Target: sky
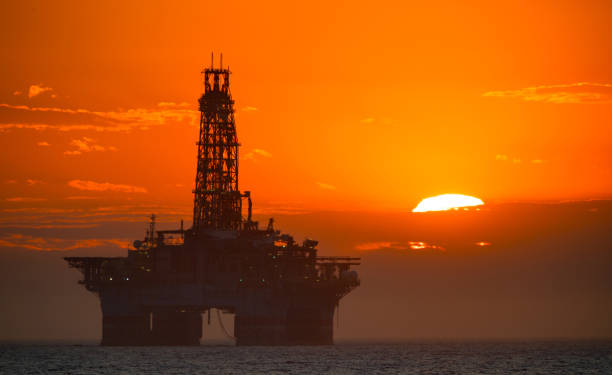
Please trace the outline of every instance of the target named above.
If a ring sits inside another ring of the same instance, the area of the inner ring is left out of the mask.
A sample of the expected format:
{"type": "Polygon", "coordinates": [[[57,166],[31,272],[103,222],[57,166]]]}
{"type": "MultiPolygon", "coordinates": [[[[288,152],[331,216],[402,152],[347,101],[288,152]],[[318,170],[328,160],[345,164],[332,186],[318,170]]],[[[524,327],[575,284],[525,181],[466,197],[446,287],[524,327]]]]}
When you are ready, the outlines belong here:
{"type": "Polygon", "coordinates": [[[445,193],[471,194],[489,202],[609,198],[612,188],[610,128],[612,93],[610,2],[562,2],[436,2],[426,5],[387,2],[365,3],[229,3],[182,2],[178,5],[151,2],[144,6],[136,2],[78,3],[60,2],[7,2],[2,12],[0,107],[2,204],[15,208],[26,200],[74,208],[74,196],[90,196],[99,200],[151,202],[191,206],[198,126],[197,99],[203,90],[200,71],[210,63],[211,52],[224,54],[224,62],[232,71],[232,91],[236,104],[236,120],[241,149],[240,188],[253,191],[256,206],[262,209],[285,203],[311,209],[410,210],[424,197],[445,193]]]}
{"type": "MultiPolygon", "coordinates": [[[[525,267],[530,256],[545,260],[536,244],[558,245],[558,236],[573,225],[570,212],[556,229],[532,230],[522,216],[532,214],[522,204],[545,204],[543,219],[555,221],[556,208],[575,201],[595,202],[594,206],[578,207],[575,212],[597,215],[595,245],[587,246],[604,265],[612,265],[601,249],[609,246],[609,206],[602,201],[612,198],[612,68],[611,2],[607,1],[554,1],[318,2],[163,2],[109,1],[105,2],[41,1],[2,2],[0,12],[0,249],[9,253],[34,251],[57,252],[92,251],[101,254],[124,252],[127,243],[140,236],[150,213],[158,214],[163,227],[176,227],[180,219],[191,222],[198,128],[197,100],[203,91],[201,71],[223,52],[223,64],[230,67],[240,151],[240,189],[252,191],[255,215],[263,221],[273,214],[282,228],[321,239],[322,252],[356,255],[383,249],[378,270],[364,265],[367,278],[379,286],[396,263],[411,267],[412,260],[395,253],[415,250],[412,243],[427,242],[426,250],[464,251],[466,246],[510,252],[514,245],[525,250],[508,264],[525,267]],[[504,233],[504,220],[458,243],[445,241],[464,232],[475,220],[434,222],[429,226],[407,214],[425,197],[454,193],[478,197],[501,218],[508,213],[523,241],[507,241],[511,234],[491,240],[487,232],[504,233]],[[351,239],[359,225],[378,229],[351,239]],[[319,222],[313,215],[334,212],[334,220],[319,222]]],[[[598,301],[610,296],[610,279],[602,276],[571,295],[562,289],[532,322],[546,322],[545,315],[584,292],[591,310],[582,315],[604,326],[578,325],[575,331],[554,330],[564,324],[563,320],[536,336],[612,334],[610,323],[601,320],[612,308],[598,301]]],[[[568,249],[562,268],[585,257],[568,249]]],[[[478,291],[476,299],[486,306],[489,297],[470,283],[466,290],[478,291]]],[[[443,272],[432,259],[431,277],[438,281],[443,272]]],[[[502,331],[482,329],[478,336],[504,336],[502,331]]],[[[363,298],[377,298],[374,290],[365,288],[363,298]]],[[[590,239],[588,232],[576,229],[580,240],[590,239]]],[[[590,264],[578,274],[586,278],[593,269],[590,264]]],[[[3,287],[3,298],[19,298],[3,287]]],[[[433,328],[422,336],[444,336],[433,328]]],[[[440,320],[431,319],[426,327],[440,327],[440,320]]],[[[11,337],[36,337],[17,330],[11,337]]],[[[522,333],[531,333],[525,317],[522,333]]],[[[461,256],[448,263],[461,267],[461,256]]],[[[73,281],[74,293],[84,293],[73,281]]],[[[0,325],[13,320],[0,316],[0,325]]],[[[509,292],[505,304],[517,297],[509,292]]],[[[368,337],[377,337],[373,327],[368,337]]]]}

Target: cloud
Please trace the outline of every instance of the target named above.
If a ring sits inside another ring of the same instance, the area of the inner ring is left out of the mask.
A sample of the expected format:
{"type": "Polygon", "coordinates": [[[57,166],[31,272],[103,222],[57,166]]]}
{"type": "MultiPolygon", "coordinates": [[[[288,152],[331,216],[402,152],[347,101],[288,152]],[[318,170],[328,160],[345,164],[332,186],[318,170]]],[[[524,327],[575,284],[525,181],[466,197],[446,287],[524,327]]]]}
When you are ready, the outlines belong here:
{"type": "Polygon", "coordinates": [[[75,146],[81,151],[90,151],[92,150],[88,144],[89,143],[93,143],[93,139],[87,137],[83,137],[82,140],[74,139],[70,143],[75,146]]]}
{"type": "Polygon", "coordinates": [[[99,199],[98,197],[86,196],[69,196],[64,199],[69,200],[94,200],[99,199]]]}
{"type": "Polygon", "coordinates": [[[55,229],[60,228],[64,229],[69,228],[71,229],[76,228],[94,228],[100,226],[97,224],[10,224],[8,225],[0,225],[0,227],[5,228],[16,228],[39,229],[55,229]]]}
{"type": "Polygon", "coordinates": [[[392,241],[382,241],[378,242],[368,242],[356,245],[354,249],[366,251],[371,250],[382,250],[386,249],[397,250],[438,250],[443,251],[445,250],[442,246],[431,244],[421,241],[409,241],[404,243],[400,242],[392,241]]]}
{"type": "Polygon", "coordinates": [[[579,82],[581,83],[554,85],[547,85],[531,87],[515,90],[492,91],[484,93],[483,96],[490,97],[517,99],[526,101],[543,102],[559,104],[574,103],[601,103],[612,102],[612,84],[591,83],[587,82],[579,82]]]}
{"type": "Polygon", "coordinates": [[[495,157],[496,161],[497,160],[505,161],[508,160],[508,156],[503,154],[497,154],[495,157]]]}
{"type": "Polygon", "coordinates": [[[409,241],[408,244],[408,248],[412,250],[425,250],[429,249],[438,250],[444,251],[445,250],[442,246],[431,244],[421,241],[409,241]]]}
{"type": "Polygon", "coordinates": [[[253,152],[258,155],[265,157],[272,157],[272,154],[269,152],[265,150],[261,149],[253,149],[253,152]]]}
{"type": "Polygon", "coordinates": [[[183,108],[182,103],[178,104],[162,101],[163,105],[152,109],[141,108],[113,111],[93,111],[86,109],[74,109],[55,107],[34,107],[26,105],[14,105],[0,102],[0,108],[13,112],[11,118],[23,117],[24,121],[0,124],[0,130],[21,129],[70,131],[75,130],[116,131],[129,131],[133,129],[146,130],[154,126],[165,125],[169,123],[187,122],[191,124],[198,124],[199,112],[195,110],[183,108]],[[34,122],[27,118],[26,114],[47,116],[43,119],[37,118],[34,122]],[[47,117],[54,116],[52,124],[47,117]]]}
{"type": "MultiPolygon", "coordinates": [[[[7,124],[0,124],[0,131],[5,131],[15,129],[29,129],[38,131],[55,130],[64,132],[71,131],[79,131],[90,130],[98,132],[124,132],[129,131],[133,128],[130,126],[115,126],[93,125],[56,125],[39,123],[35,124],[17,123],[9,123],[7,124]]],[[[140,130],[146,130],[141,127],[140,130]]]]}
{"type": "Polygon", "coordinates": [[[44,201],[48,200],[44,198],[22,197],[13,197],[11,198],[6,198],[6,201],[11,202],[38,202],[44,201]]]}
{"type": "Polygon", "coordinates": [[[20,91],[14,91],[13,94],[14,96],[18,96],[22,94],[22,92],[20,91]]]}
{"type": "Polygon", "coordinates": [[[254,206],[253,211],[254,215],[297,215],[308,214],[313,212],[311,208],[306,204],[302,201],[284,200],[262,201],[258,200],[258,204],[254,206]]]}
{"type": "Polygon", "coordinates": [[[46,87],[41,84],[37,85],[32,85],[29,87],[28,94],[28,98],[32,98],[41,94],[48,91],[53,91],[53,89],[49,87],[46,87]]]}
{"type": "Polygon", "coordinates": [[[158,108],[159,107],[166,108],[188,108],[193,107],[195,106],[191,103],[185,102],[178,103],[172,102],[161,102],[157,103],[158,108]]]}
{"type": "Polygon", "coordinates": [[[505,154],[498,154],[495,156],[495,160],[502,162],[507,162],[509,161],[513,163],[513,164],[517,164],[521,163],[521,159],[517,157],[510,156],[505,154]]]}
{"type": "Polygon", "coordinates": [[[371,117],[367,117],[360,120],[361,124],[372,124],[376,123],[377,125],[381,125],[386,126],[393,125],[396,123],[394,119],[387,117],[375,118],[371,117]]]}
{"type": "Polygon", "coordinates": [[[394,248],[398,243],[396,242],[383,241],[379,242],[369,242],[360,244],[355,246],[355,249],[360,250],[376,250],[394,248]]]}
{"type": "Polygon", "coordinates": [[[27,179],[26,182],[29,185],[34,185],[42,183],[42,181],[38,180],[31,179],[27,179]]]}
{"type": "Polygon", "coordinates": [[[127,248],[129,243],[128,239],[113,238],[109,239],[91,238],[93,239],[67,239],[59,238],[37,237],[29,235],[17,234],[10,234],[0,237],[0,247],[6,247],[21,248],[40,251],[61,251],[108,246],[123,248],[127,248]]]}
{"type": "Polygon", "coordinates": [[[147,193],[147,190],[143,187],[134,186],[130,185],[118,184],[114,184],[106,182],[102,183],[92,181],[82,180],[72,180],[68,182],[68,186],[72,187],[76,189],[88,191],[109,191],[131,193],[147,193]]]}
{"type": "Polygon", "coordinates": [[[121,248],[128,248],[131,241],[128,239],[87,239],[83,240],[75,240],[73,244],[65,247],[61,250],[72,250],[82,248],[89,248],[105,246],[109,245],[121,248]]]}
{"type": "Polygon", "coordinates": [[[249,160],[258,161],[261,157],[265,158],[269,158],[272,157],[272,154],[266,150],[254,148],[250,153],[245,154],[244,158],[245,160],[249,160]]]}
{"type": "Polygon", "coordinates": [[[46,147],[51,145],[47,142],[45,141],[41,141],[36,143],[38,144],[37,145],[42,147],[46,147]]]}
{"type": "Polygon", "coordinates": [[[61,205],[56,207],[37,204],[19,203],[5,204],[6,208],[0,208],[0,237],[3,232],[2,228],[48,228],[71,227],[78,228],[108,226],[116,227],[117,223],[146,223],[152,212],[158,215],[158,221],[162,223],[170,223],[177,228],[181,219],[190,217],[193,209],[191,205],[165,205],[145,203],[141,204],[131,204],[107,206],[99,206],[105,202],[103,196],[93,197],[82,196],[64,198],[72,200],[63,202],[54,202],[61,205]],[[76,204],[80,199],[96,199],[85,205],[76,204]],[[64,206],[70,201],[74,202],[68,206],[64,206]]]}
{"type": "Polygon", "coordinates": [[[63,153],[66,155],[79,155],[85,152],[89,152],[96,151],[100,152],[109,151],[117,151],[117,147],[111,146],[105,147],[97,144],[95,140],[87,137],[84,137],[80,139],[73,139],[70,143],[71,145],[76,147],[76,150],[68,150],[63,153]]]}
{"type": "Polygon", "coordinates": [[[336,190],[337,188],[336,186],[329,184],[321,182],[316,182],[317,186],[322,189],[329,190],[336,190]]]}
{"type": "MultiPolygon", "coordinates": [[[[503,154],[498,154],[495,156],[495,160],[502,162],[511,162],[514,164],[518,164],[522,163],[523,160],[520,158],[515,156],[511,156],[503,154]]],[[[547,162],[546,160],[537,158],[537,159],[528,160],[529,163],[534,164],[543,164],[547,162]]]]}

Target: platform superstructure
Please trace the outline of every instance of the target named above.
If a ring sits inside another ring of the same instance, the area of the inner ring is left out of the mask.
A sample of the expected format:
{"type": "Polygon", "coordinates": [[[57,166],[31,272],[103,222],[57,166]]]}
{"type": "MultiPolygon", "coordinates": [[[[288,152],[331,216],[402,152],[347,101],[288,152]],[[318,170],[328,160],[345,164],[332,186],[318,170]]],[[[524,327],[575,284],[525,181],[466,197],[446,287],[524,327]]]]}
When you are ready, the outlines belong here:
{"type": "Polygon", "coordinates": [[[220,65],[216,68],[212,65],[203,71],[205,93],[199,98],[200,126],[192,228],[172,230],[156,231],[154,215],[144,240],[136,240],[126,257],[67,257],[68,263],[82,272],[83,278],[80,283],[99,296],[102,310],[102,345],[198,345],[202,334],[202,314],[212,309],[235,314],[234,333],[237,345],[264,345],[333,344],[333,316],[340,299],[360,284],[357,273],[350,268],[360,263],[358,258],[317,256],[316,240],[306,239],[300,244],[291,236],[276,230],[272,218],[263,229],[252,217],[252,204],[250,191],[240,192],[238,185],[239,146],[234,119],[234,104],[230,91],[230,70],[220,65]]]}

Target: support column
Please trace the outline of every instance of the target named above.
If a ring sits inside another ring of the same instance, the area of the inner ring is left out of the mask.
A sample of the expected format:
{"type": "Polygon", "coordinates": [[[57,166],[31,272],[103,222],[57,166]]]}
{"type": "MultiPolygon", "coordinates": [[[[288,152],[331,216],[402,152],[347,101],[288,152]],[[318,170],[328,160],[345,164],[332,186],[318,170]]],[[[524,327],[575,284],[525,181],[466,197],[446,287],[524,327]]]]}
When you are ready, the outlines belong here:
{"type": "Polygon", "coordinates": [[[102,330],[102,338],[101,345],[106,346],[122,346],[145,345],[150,345],[150,322],[149,314],[131,315],[103,315],[102,330]]]}
{"type": "Polygon", "coordinates": [[[119,346],[150,345],[151,334],[150,329],[150,316],[149,312],[137,303],[138,299],[136,294],[133,289],[109,288],[100,293],[100,298],[103,318],[102,319],[102,338],[101,345],[110,346],[119,346]]]}
{"type": "Polygon", "coordinates": [[[287,344],[294,345],[333,345],[333,308],[321,307],[291,307],[287,313],[287,344]]]}

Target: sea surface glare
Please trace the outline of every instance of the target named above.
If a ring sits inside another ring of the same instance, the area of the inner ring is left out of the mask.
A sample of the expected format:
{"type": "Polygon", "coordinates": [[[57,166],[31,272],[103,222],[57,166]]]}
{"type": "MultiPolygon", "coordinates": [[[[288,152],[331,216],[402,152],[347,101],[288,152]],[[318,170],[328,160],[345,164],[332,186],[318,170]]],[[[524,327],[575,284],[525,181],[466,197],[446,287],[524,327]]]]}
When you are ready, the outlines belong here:
{"type": "Polygon", "coordinates": [[[178,347],[102,347],[91,345],[60,345],[0,344],[0,374],[11,374],[230,374],[419,374],[507,374],[511,373],[536,374],[612,374],[612,341],[554,341],[554,342],[418,342],[388,344],[342,343],[333,346],[311,347],[244,347],[222,346],[178,347]]]}

